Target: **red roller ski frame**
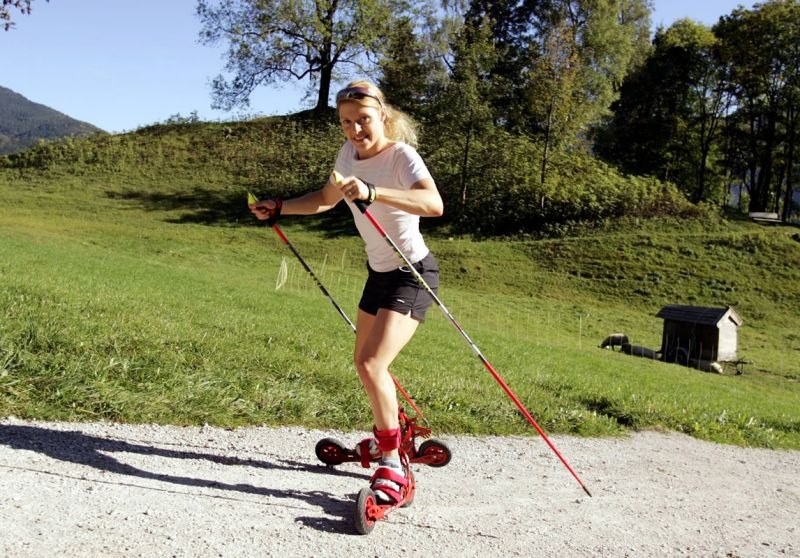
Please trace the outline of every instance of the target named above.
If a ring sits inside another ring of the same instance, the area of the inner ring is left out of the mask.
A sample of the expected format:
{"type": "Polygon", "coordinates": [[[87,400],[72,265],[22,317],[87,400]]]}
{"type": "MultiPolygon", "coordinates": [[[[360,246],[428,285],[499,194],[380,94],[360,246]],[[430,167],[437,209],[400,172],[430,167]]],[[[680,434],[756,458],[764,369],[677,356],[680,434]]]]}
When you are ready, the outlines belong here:
{"type": "MultiPolygon", "coordinates": [[[[431,430],[417,424],[417,419],[408,417],[401,407],[399,411],[399,422],[401,430],[401,436],[400,447],[410,463],[427,465],[433,467],[442,467],[448,464],[453,456],[449,447],[443,442],[434,438],[430,438],[431,430]],[[417,447],[416,443],[417,437],[426,439],[417,447]]],[[[367,448],[359,451],[345,447],[342,443],[333,438],[325,438],[316,443],[315,452],[320,461],[330,466],[339,465],[346,462],[360,462],[363,467],[369,468],[372,462],[378,462],[381,457],[371,457],[367,448]]]]}

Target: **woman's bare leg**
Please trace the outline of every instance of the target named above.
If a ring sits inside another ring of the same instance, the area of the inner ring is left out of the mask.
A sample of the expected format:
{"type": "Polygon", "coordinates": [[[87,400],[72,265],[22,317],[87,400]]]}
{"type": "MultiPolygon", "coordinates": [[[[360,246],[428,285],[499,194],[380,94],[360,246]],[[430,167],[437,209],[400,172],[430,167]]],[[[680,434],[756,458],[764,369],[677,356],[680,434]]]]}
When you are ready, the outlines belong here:
{"type": "MultiPolygon", "coordinates": [[[[389,372],[389,367],[399,353],[414,335],[419,323],[408,315],[385,309],[380,309],[375,317],[359,309],[357,320],[357,331],[354,361],[361,382],[364,387],[370,403],[376,428],[382,430],[398,428],[398,404],[395,385],[389,372]]],[[[387,457],[397,457],[398,451],[394,450],[383,454],[387,457]]]]}

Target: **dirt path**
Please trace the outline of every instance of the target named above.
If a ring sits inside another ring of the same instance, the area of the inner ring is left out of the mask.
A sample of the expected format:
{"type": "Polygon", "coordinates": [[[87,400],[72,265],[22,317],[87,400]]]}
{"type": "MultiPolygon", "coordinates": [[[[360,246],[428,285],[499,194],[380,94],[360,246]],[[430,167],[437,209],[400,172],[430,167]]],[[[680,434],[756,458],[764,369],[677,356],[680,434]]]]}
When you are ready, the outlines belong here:
{"type": "Polygon", "coordinates": [[[395,513],[368,537],[353,534],[352,519],[355,494],[367,483],[368,471],[353,463],[326,469],[313,456],[316,441],[331,435],[354,445],[360,435],[292,428],[233,429],[27,422],[11,418],[0,421],[0,557],[166,556],[424,556],[428,557],[545,556],[800,556],[800,453],[740,448],[704,443],[682,435],[645,432],[623,439],[552,438],[595,496],[589,499],[539,438],[445,437],[455,456],[444,468],[415,467],[418,489],[413,506],[395,513]]]}

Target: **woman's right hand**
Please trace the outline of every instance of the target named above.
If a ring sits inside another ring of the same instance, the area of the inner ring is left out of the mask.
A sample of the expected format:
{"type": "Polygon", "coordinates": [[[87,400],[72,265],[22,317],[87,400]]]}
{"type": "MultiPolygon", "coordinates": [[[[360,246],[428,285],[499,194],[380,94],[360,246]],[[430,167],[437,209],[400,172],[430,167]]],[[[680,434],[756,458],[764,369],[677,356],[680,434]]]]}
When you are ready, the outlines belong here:
{"type": "Polygon", "coordinates": [[[274,199],[266,199],[253,204],[248,205],[252,213],[260,220],[267,220],[273,223],[277,220],[280,215],[282,205],[282,201],[278,198],[274,199]]]}

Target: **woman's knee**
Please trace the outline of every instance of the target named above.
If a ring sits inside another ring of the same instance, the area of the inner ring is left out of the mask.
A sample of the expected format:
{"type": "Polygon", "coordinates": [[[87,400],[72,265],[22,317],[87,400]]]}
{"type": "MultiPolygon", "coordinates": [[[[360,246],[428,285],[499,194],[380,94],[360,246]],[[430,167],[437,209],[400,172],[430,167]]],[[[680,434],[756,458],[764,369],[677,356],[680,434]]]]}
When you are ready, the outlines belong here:
{"type": "Polygon", "coordinates": [[[354,357],[354,364],[359,376],[363,382],[376,383],[383,373],[385,367],[381,366],[377,359],[356,354],[354,357]]]}

